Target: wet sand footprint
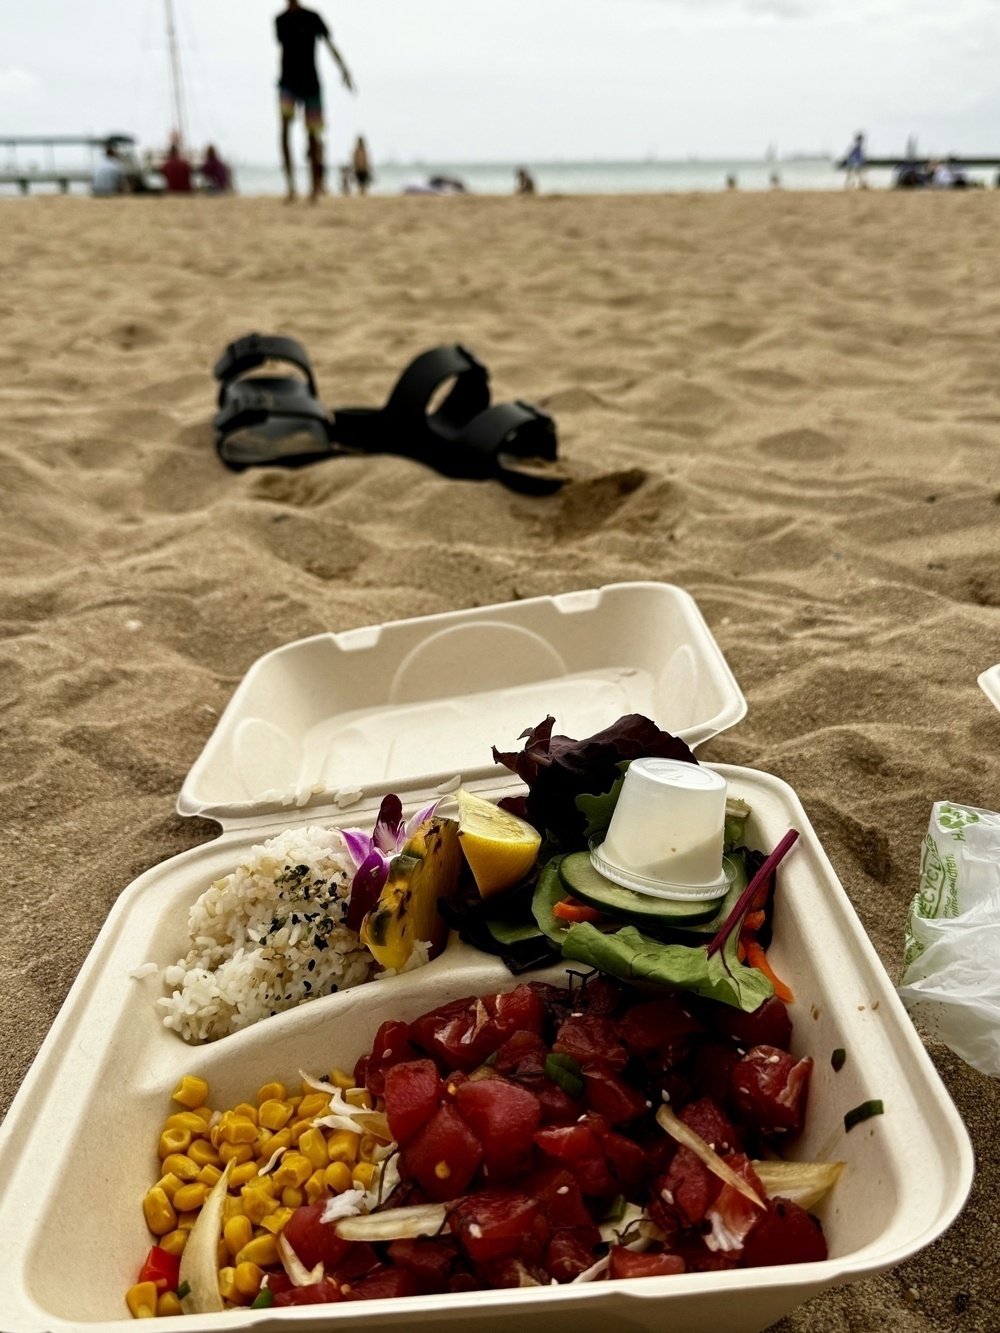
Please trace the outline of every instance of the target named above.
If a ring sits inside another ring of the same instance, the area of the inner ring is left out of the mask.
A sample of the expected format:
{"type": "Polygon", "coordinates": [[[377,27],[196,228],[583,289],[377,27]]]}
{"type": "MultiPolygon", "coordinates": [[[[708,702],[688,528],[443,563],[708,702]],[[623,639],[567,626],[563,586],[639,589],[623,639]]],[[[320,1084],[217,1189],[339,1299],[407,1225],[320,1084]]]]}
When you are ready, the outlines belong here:
{"type": "Polygon", "coordinates": [[[811,463],[830,460],[845,453],[844,446],[822,432],[809,428],[798,428],[768,436],[759,440],[756,447],[760,453],[780,461],[799,463],[811,463]]]}

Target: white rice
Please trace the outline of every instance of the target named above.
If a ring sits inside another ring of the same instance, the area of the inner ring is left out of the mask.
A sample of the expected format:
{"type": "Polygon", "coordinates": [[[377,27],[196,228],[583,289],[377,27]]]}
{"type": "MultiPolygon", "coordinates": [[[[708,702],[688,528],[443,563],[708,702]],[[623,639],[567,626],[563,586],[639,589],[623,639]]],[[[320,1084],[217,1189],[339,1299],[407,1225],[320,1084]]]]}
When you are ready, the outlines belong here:
{"type": "Polygon", "coordinates": [[[156,1001],[165,1011],[164,1024],[189,1041],[211,1041],[306,1001],[368,980],[376,964],[356,933],[342,925],[355,868],[338,831],[313,826],[284,832],[253,848],[233,873],[213,883],[192,907],[189,918],[190,948],[186,956],[163,971],[171,995],[156,1001]]]}

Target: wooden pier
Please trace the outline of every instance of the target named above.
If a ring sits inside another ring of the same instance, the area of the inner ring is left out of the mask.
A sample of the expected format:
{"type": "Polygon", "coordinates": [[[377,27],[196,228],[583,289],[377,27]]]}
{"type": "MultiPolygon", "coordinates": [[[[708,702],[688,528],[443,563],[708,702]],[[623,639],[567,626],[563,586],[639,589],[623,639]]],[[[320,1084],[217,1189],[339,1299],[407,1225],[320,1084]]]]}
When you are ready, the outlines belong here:
{"type": "Polygon", "coordinates": [[[110,142],[127,154],[134,151],[136,140],[130,135],[113,134],[97,138],[88,136],[0,136],[0,150],[7,150],[7,162],[0,161],[0,186],[16,185],[24,195],[28,195],[33,185],[56,185],[63,194],[68,193],[72,184],[90,185],[93,167],[59,165],[56,161],[56,149],[69,147],[88,149],[92,156],[110,142]],[[41,148],[45,163],[25,165],[17,161],[18,149],[41,148]]]}

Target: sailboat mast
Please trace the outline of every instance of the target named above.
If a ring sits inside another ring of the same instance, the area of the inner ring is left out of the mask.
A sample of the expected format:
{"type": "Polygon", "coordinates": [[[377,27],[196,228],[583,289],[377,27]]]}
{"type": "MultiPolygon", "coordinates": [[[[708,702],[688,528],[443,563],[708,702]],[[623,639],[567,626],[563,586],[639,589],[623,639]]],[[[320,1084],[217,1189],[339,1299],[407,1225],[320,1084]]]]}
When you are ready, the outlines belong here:
{"type": "Polygon", "coordinates": [[[185,146],[187,133],[183,86],[175,24],[173,0],[165,0],[168,44],[170,63],[172,98],[176,132],[179,138],[180,146],[185,146]]]}

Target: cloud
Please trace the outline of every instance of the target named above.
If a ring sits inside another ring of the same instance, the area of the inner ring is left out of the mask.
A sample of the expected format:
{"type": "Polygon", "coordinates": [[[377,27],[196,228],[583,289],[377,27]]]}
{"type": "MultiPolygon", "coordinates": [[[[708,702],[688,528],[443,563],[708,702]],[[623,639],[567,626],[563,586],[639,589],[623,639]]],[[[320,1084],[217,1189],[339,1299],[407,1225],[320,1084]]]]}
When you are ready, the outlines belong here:
{"type": "Polygon", "coordinates": [[[31,104],[37,102],[41,90],[39,81],[31,73],[19,68],[10,68],[6,70],[0,70],[0,100],[10,104],[31,104]]]}

